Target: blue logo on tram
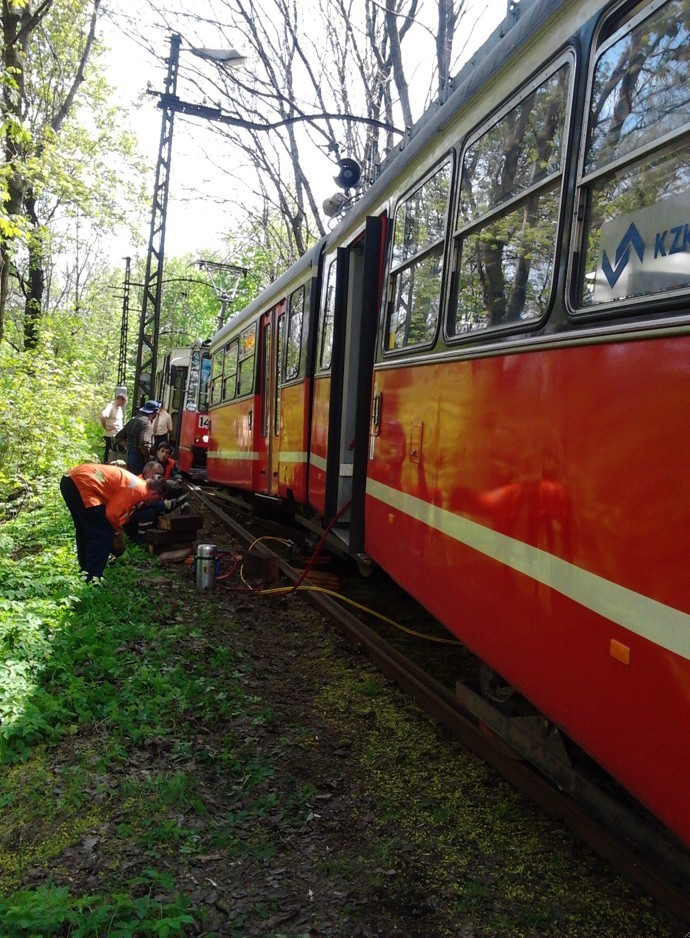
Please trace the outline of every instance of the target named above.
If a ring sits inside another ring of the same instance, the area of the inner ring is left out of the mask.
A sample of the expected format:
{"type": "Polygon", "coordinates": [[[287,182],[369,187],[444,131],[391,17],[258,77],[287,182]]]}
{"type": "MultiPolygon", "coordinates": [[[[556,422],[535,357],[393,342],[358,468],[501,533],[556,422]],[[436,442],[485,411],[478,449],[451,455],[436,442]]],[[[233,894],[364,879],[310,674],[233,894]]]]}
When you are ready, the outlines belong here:
{"type": "Polygon", "coordinates": [[[645,244],[635,224],[631,223],[622,238],[615,252],[615,264],[612,265],[606,252],[603,252],[602,261],[602,268],[610,287],[613,288],[626,267],[630,258],[630,249],[632,245],[641,263],[644,258],[645,244]]]}

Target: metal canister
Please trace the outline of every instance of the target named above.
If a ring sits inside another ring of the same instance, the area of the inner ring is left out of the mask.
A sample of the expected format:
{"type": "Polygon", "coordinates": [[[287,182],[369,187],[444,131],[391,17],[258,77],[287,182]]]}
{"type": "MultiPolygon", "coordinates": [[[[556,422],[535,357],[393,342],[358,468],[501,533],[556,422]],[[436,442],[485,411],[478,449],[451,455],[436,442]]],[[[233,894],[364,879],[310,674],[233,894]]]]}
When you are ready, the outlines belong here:
{"type": "Polygon", "coordinates": [[[199,544],[197,548],[196,559],[196,590],[214,589],[216,581],[216,546],[212,544],[199,544]]]}

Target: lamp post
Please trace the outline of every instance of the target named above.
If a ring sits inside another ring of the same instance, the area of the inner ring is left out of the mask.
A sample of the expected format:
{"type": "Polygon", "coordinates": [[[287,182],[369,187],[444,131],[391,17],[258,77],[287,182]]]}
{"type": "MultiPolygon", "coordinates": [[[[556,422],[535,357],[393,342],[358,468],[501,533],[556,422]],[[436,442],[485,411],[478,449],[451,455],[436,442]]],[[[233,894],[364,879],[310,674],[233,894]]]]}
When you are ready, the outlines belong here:
{"type": "MultiPolygon", "coordinates": [[[[266,132],[301,122],[313,123],[319,120],[335,120],[361,123],[403,135],[403,131],[376,119],[345,114],[322,112],[312,114],[298,113],[273,122],[256,122],[223,113],[220,105],[215,107],[183,101],[177,95],[177,82],[181,37],[175,34],[171,38],[165,92],[148,91],[159,96],[158,106],[163,110],[160,142],[153,201],[149,244],[140,325],[133,398],[135,408],[140,400],[151,396],[156,366],[164,254],[165,230],[169,184],[174,113],[182,113],[231,126],[266,132]]],[[[237,50],[189,49],[196,56],[230,67],[242,65],[246,60],[237,50]]]]}
{"type": "MultiPolygon", "coordinates": [[[[170,37],[170,53],[167,61],[168,67],[164,93],[159,95],[160,99],[158,105],[162,110],[161,131],[152,206],[150,232],[147,256],[138,342],[136,367],[132,400],[134,410],[152,395],[154,377],[156,372],[162,289],[166,222],[169,189],[174,117],[177,111],[189,111],[188,106],[177,97],[177,84],[181,38],[177,33],[170,37]]],[[[242,65],[246,59],[235,50],[191,49],[192,54],[230,67],[242,65]]],[[[205,118],[204,108],[200,107],[192,112],[205,118]]]]}

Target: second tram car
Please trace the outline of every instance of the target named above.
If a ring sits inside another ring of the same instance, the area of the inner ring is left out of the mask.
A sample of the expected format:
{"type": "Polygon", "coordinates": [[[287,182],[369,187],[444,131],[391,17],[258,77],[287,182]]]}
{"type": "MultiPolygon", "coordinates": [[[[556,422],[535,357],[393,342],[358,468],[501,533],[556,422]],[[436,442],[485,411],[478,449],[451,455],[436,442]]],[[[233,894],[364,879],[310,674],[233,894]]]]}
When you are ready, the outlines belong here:
{"type": "Polygon", "coordinates": [[[516,23],[499,30],[458,76],[453,93],[414,129],[408,142],[385,161],[378,179],[328,236],[212,339],[208,478],[239,490],[287,500],[325,525],[338,516],[337,533],[351,553],[377,562],[484,662],[488,689],[499,680],[516,689],[686,843],[690,844],[688,799],[690,690],[690,496],[682,482],[690,460],[686,411],[690,374],[690,0],[523,0],[516,23]]]}
{"type": "Polygon", "coordinates": [[[202,479],[206,474],[209,424],[208,407],[208,393],[211,363],[208,343],[198,342],[190,346],[174,348],[164,356],[162,365],[156,376],[156,397],[170,413],[173,424],[171,440],[180,471],[191,478],[202,479]]]}
{"type": "Polygon", "coordinates": [[[240,491],[302,503],[306,502],[311,389],[310,360],[312,349],[320,246],[305,255],[303,261],[229,322],[213,339],[210,404],[213,411],[209,439],[209,478],[240,491]]]}

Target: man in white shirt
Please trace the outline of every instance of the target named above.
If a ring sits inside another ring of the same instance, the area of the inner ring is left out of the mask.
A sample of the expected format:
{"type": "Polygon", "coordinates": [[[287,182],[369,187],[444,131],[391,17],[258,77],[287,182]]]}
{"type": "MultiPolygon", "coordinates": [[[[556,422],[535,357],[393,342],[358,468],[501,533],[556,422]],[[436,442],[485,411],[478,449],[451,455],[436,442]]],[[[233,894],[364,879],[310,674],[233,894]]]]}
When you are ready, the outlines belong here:
{"type": "Polygon", "coordinates": [[[109,453],[112,447],[112,441],[115,436],[124,426],[124,412],[127,401],[127,396],[125,392],[117,388],[116,396],[103,410],[100,414],[100,421],[104,431],[105,450],[104,452],[103,463],[108,463],[108,459],[109,453]]]}
{"type": "Polygon", "coordinates": [[[171,416],[165,408],[161,407],[153,423],[154,445],[154,452],[162,442],[169,442],[173,427],[173,422],[171,416]]]}

